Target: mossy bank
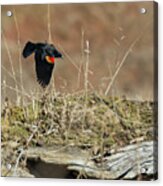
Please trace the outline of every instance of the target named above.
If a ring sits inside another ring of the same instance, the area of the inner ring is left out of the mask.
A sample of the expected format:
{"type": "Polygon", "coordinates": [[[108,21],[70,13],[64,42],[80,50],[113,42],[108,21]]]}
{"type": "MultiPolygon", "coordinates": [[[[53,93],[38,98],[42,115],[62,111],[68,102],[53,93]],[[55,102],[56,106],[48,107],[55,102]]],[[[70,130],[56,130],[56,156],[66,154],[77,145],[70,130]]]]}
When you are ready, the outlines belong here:
{"type": "Polygon", "coordinates": [[[77,146],[80,148],[92,148],[92,152],[97,153],[98,151],[105,152],[105,149],[119,148],[128,144],[135,143],[139,141],[147,141],[154,140],[155,136],[154,127],[156,121],[155,114],[155,105],[153,102],[143,101],[132,101],[125,98],[113,97],[105,97],[95,93],[79,94],[62,94],[56,93],[53,95],[45,95],[39,99],[35,100],[25,106],[14,106],[7,101],[1,115],[2,127],[2,150],[4,150],[2,157],[2,164],[4,165],[9,162],[14,164],[18,152],[20,148],[25,148],[39,146],[51,146],[56,145],[61,146],[70,145],[77,146]]]}

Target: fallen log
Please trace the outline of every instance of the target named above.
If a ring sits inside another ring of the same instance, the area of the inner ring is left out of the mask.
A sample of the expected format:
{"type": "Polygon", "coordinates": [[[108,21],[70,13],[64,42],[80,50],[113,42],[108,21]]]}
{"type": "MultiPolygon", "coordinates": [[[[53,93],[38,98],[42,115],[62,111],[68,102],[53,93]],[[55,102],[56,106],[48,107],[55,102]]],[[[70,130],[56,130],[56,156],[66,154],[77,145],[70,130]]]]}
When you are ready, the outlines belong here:
{"type": "Polygon", "coordinates": [[[133,179],[141,175],[148,176],[153,179],[157,174],[157,146],[156,142],[149,141],[147,142],[139,142],[138,144],[134,144],[126,146],[117,150],[112,150],[106,153],[105,156],[93,156],[87,148],[87,150],[72,146],[43,148],[44,147],[36,148],[29,148],[26,153],[27,161],[27,167],[32,175],[36,177],[59,178],[72,178],[72,175],[76,175],[77,178],[83,177],[87,178],[100,179],[133,179]]]}

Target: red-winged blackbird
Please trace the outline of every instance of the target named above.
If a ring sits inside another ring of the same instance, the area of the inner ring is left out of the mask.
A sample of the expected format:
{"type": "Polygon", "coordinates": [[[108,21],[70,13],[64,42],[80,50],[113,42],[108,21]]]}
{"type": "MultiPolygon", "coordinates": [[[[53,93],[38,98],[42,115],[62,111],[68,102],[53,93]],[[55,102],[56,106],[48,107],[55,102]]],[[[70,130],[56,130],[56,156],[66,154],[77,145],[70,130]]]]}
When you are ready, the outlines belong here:
{"type": "Polygon", "coordinates": [[[53,44],[41,43],[33,43],[29,41],[30,42],[27,42],[23,50],[23,57],[25,58],[32,54],[33,53],[35,53],[35,56],[37,80],[42,87],[44,88],[49,84],[54,66],[55,66],[55,58],[62,58],[62,54],[55,48],[53,44]]]}

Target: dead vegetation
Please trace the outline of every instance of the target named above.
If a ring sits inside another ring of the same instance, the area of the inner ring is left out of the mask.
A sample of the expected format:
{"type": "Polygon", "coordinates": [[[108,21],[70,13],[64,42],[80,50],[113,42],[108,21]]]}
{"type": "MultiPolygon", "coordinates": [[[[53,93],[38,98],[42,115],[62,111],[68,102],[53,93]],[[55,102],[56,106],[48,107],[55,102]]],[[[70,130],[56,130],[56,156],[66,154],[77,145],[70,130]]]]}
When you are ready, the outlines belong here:
{"type": "MultiPolygon", "coordinates": [[[[45,94],[39,101],[37,100],[23,107],[10,105],[8,101],[6,101],[6,106],[2,112],[2,148],[5,153],[2,153],[2,165],[5,167],[8,163],[14,165],[16,160],[21,152],[20,149],[25,149],[31,147],[36,147],[40,146],[44,147],[55,146],[59,146],[63,147],[68,145],[86,149],[91,149],[92,154],[96,155],[100,153],[103,154],[110,149],[117,149],[126,145],[143,141],[149,141],[154,139],[154,130],[153,132],[154,120],[153,114],[154,104],[151,102],[130,101],[125,98],[107,97],[102,96],[95,93],[88,93],[87,102],[85,108],[85,94],[63,94],[57,93],[51,95],[45,94]]],[[[5,176],[5,170],[1,173],[5,176]]],[[[26,163],[24,159],[23,161],[24,165],[26,163]]]]}

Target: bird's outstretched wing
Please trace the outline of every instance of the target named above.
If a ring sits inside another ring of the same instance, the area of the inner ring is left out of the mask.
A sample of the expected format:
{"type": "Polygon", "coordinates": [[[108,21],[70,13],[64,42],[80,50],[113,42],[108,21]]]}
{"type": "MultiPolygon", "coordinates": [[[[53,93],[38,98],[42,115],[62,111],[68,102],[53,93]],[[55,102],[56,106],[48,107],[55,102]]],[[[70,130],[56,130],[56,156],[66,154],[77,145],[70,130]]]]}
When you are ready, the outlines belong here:
{"type": "Polygon", "coordinates": [[[36,70],[37,80],[42,87],[44,88],[49,84],[51,77],[54,66],[54,64],[49,64],[45,62],[37,61],[36,62],[36,70]]]}

